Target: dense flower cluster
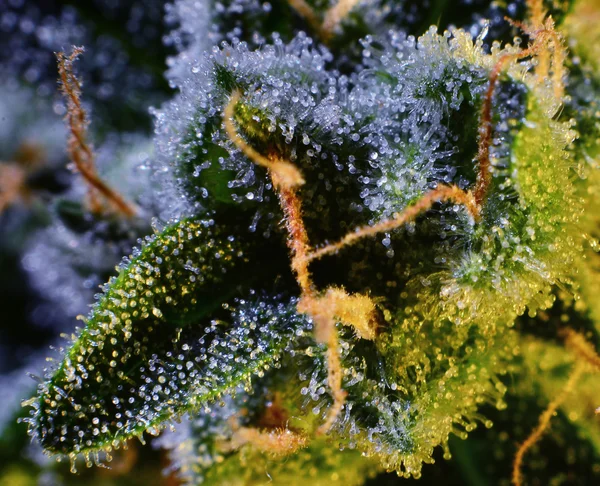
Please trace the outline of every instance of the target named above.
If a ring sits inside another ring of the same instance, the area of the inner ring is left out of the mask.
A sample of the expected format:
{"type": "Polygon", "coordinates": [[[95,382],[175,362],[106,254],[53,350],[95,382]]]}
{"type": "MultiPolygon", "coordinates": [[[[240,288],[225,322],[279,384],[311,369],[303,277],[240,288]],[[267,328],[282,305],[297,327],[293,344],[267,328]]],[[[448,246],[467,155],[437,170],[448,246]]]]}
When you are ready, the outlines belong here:
{"type": "Polygon", "coordinates": [[[107,153],[115,159],[94,168],[92,151],[85,138],[88,125],[72,57],[60,57],[62,84],[68,103],[69,153],[84,182],[54,206],[55,220],[28,249],[23,261],[38,289],[71,317],[84,312],[95,286],[107,280],[80,329],[29,400],[28,429],[48,453],[99,463],[130,438],[162,434],[155,444],[171,450],[172,469],[188,484],[260,484],[267,469],[277,484],[360,484],[382,469],[419,478],[440,447],[448,458],[451,434],[464,438],[477,427],[492,428],[491,416],[516,400],[506,396],[509,372],[516,381],[517,396],[548,396],[548,417],[517,452],[512,482],[523,482],[523,459],[560,406],[600,455],[600,430],[594,421],[600,336],[596,245],[599,183],[598,55],[583,36],[598,34],[586,16],[600,14],[598,2],[513,2],[459,1],[462,15],[438,10],[438,3],[406,0],[334,1],[176,0],[166,11],[172,30],[165,41],[178,52],[168,60],[167,78],[176,95],[151,113],[155,118],[154,151],[150,156],[145,137],[120,138],[107,153]],[[443,17],[447,31],[428,25],[443,17]],[[162,433],[165,424],[187,420],[162,433]],[[567,402],[570,393],[586,399],[567,402]]]}

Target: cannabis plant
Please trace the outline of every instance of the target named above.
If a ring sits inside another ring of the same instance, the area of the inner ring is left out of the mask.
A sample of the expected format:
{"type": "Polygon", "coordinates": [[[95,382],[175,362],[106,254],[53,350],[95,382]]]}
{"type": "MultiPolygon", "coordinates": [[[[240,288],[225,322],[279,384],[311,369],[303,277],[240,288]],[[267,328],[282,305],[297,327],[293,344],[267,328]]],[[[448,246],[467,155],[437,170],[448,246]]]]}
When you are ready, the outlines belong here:
{"type": "MultiPolygon", "coordinates": [[[[53,248],[55,258],[31,249],[39,273],[57,261],[80,281],[106,278],[93,306],[26,406],[29,432],[50,455],[101,464],[132,437],[162,435],[155,443],[171,450],[172,467],[186,484],[359,484],[383,470],[419,479],[440,450],[450,459],[450,436],[466,437],[477,428],[492,429],[481,443],[491,459],[502,442],[514,446],[504,470],[481,470],[491,478],[511,477],[514,484],[529,483],[538,472],[527,460],[558,409],[565,439],[591,463],[600,459],[600,429],[597,418],[600,329],[598,236],[599,192],[600,5],[596,0],[460,1],[364,0],[277,0],[267,3],[251,0],[176,0],[166,11],[173,29],[165,41],[178,53],[169,59],[166,77],[177,94],[154,110],[154,153],[140,174],[131,176],[131,165],[116,157],[102,174],[96,167],[76,62],[83,49],[58,54],[59,79],[65,98],[69,156],[84,185],[54,202],[54,221],[37,245],[53,248]],[[493,426],[492,419],[509,405],[508,418],[536,414],[537,402],[547,406],[536,427],[493,426]],[[60,235],[87,235],[77,252],[60,241],[60,235]]],[[[77,283],[63,299],[79,311],[89,298],[77,283]]],[[[590,484],[598,468],[578,474],[562,470],[571,484],[590,484]]]]}

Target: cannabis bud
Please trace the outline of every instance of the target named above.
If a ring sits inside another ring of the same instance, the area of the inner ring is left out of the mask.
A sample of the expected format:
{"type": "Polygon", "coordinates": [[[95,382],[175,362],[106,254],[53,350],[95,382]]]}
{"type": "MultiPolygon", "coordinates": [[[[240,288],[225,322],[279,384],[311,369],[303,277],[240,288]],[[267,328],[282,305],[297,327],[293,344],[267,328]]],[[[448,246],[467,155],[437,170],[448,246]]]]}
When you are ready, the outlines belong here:
{"type": "Polygon", "coordinates": [[[521,430],[511,475],[515,485],[527,480],[527,455],[559,407],[600,456],[600,431],[597,417],[600,326],[598,257],[595,253],[600,199],[598,95],[600,87],[598,14],[597,1],[515,1],[501,8],[495,1],[415,2],[407,0],[335,1],[176,0],[168,9],[168,21],[175,27],[166,40],[178,50],[169,60],[167,78],[177,94],[154,112],[154,148],[145,178],[99,173],[87,137],[88,121],[74,64],[82,49],[59,55],[60,82],[67,102],[68,152],[88,191],[80,191],[77,210],[63,200],[57,203],[57,222],[47,233],[72,232],[83,212],[97,237],[78,256],[90,263],[77,274],[102,275],[124,255],[59,361],[48,372],[29,404],[28,430],[49,454],[102,463],[131,438],[162,434],[155,443],[168,449],[180,477],[188,484],[262,484],[267,470],[276,484],[360,484],[383,469],[418,479],[440,449],[450,458],[450,436],[464,438],[478,427],[488,429],[499,412],[515,404],[515,421],[532,396],[550,404],[528,440],[529,426],[521,430]],[[164,426],[183,421],[170,432],[164,426]]]}

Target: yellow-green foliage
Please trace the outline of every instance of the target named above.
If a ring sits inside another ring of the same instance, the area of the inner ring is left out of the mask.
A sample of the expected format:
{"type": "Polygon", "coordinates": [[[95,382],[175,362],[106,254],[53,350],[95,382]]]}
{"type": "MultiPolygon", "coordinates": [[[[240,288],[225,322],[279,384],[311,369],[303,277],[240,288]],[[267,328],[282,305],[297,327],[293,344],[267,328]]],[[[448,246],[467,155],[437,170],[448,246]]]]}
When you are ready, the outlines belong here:
{"type": "Polygon", "coordinates": [[[239,486],[244,485],[260,485],[275,478],[275,484],[298,486],[309,484],[317,486],[337,485],[342,486],[358,486],[381,470],[380,466],[375,461],[363,459],[358,451],[341,451],[322,440],[318,440],[311,443],[309,447],[296,453],[292,461],[275,458],[263,453],[252,451],[251,447],[244,448],[237,455],[231,456],[209,470],[202,484],[213,485],[239,486]]]}

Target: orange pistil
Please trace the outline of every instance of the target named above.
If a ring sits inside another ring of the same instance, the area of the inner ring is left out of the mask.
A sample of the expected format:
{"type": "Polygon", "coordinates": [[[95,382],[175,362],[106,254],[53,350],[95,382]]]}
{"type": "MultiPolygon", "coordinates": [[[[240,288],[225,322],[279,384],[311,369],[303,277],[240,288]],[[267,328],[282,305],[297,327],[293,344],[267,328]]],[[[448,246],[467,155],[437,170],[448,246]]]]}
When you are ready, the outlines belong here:
{"type": "MultiPolygon", "coordinates": [[[[600,357],[591,343],[587,341],[583,335],[571,329],[564,329],[559,333],[565,340],[566,347],[575,355],[578,360],[574,369],[560,395],[554,399],[540,417],[538,426],[520,447],[516,454],[513,466],[512,481],[515,486],[522,486],[522,466],[523,458],[528,449],[536,443],[541,437],[547,428],[552,417],[558,408],[566,399],[573,390],[582,374],[590,369],[596,372],[600,372],[600,357]]],[[[596,415],[600,413],[600,408],[595,410],[596,415]]]]}
{"type": "Polygon", "coordinates": [[[580,360],[588,364],[595,372],[600,372],[600,357],[590,342],[586,340],[584,336],[570,329],[564,329],[561,334],[564,336],[567,349],[571,350],[577,357],[580,360]]]}
{"type": "Polygon", "coordinates": [[[270,454],[274,456],[283,456],[291,454],[307,446],[308,440],[304,434],[285,428],[278,428],[267,430],[263,430],[251,427],[239,427],[234,432],[229,442],[221,444],[222,451],[234,451],[246,445],[250,445],[259,451],[270,454]]]}
{"type": "Polygon", "coordinates": [[[327,10],[321,27],[323,40],[327,42],[331,39],[343,21],[350,13],[360,0],[338,0],[338,2],[327,10]]]}
{"type": "Polygon", "coordinates": [[[280,204],[284,212],[286,228],[289,236],[288,241],[288,245],[292,253],[291,264],[292,269],[296,275],[296,279],[304,296],[314,296],[314,289],[309,270],[307,257],[310,247],[308,237],[302,216],[302,208],[301,201],[294,189],[288,188],[280,187],[279,192],[279,198],[280,204]]]}
{"type": "Polygon", "coordinates": [[[322,21],[319,17],[313,7],[304,0],[288,0],[289,5],[301,16],[306,20],[312,29],[321,39],[325,44],[329,44],[333,37],[336,31],[354,8],[358,4],[360,0],[339,0],[325,12],[322,21]]]}
{"type": "Polygon", "coordinates": [[[335,421],[344,406],[347,394],[342,388],[343,374],[339,344],[339,338],[336,328],[336,321],[352,327],[361,339],[374,340],[376,333],[376,326],[374,317],[376,309],[372,300],[367,296],[359,294],[349,295],[344,290],[337,288],[329,288],[324,295],[319,296],[309,295],[303,295],[298,305],[298,311],[311,316],[315,326],[315,339],[319,342],[327,345],[327,353],[328,383],[334,403],[330,408],[325,421],[317,430],[318,435],[327,433],[335,421]]]}
{"type": "Polygon", "coordinates": [[[522,467],[523,459],[526,453],[533,445],[539,441],[543,434],[549,426],[551,420],[558,408],[568,397],[576,385],[584,371],[584,366],[578,363],[570,376],[560,395],[551,402],[540,417],[538,425],[532,432],[519,448],[515,456],[512,473],[512,482],[514,486],[522,486],[523,482],[522,471],[522,467]]]}
{"type": "Polygon", "coordinates": [[[307,257],[309,261],[317,260],[326,255],[336,253],[343,248],[352,245],[358,240],[375,235],[382,232],[387,232],[402,226],[412,221],[418,216],[432,207],[434,203],[439,202],[453,201],[458,204],[462,204],[474,219],[478,219],[480,214],[480,210],[474,199],[472,193],[464,191],[456,186],[450,186],[442,185],[426,194],[413,205],[405,208],[403,212],[397,214],[390,219],[381,222],[371,226],[364,226],[351,233],[349,233],[337,242],[322,247],[310,253],[307,257]]]}
{"type": "Polygon", "coordinates": [[[492,179],[490,153],[493,132],[492,115],[492,105],[494,93],[500,76],[507,65],[514,61],[533,56],[537,57],[536,76],[540,83],[545,82],[552,67],[552,83],[556,99],[561,100],[564,94],[563,80],[564,76],[564,61],[565,55],[561,37],[555,30],[553,21],[550,17],[546,18],[546,13],[541,0],[528,0],[528,6],[530,13],[530,24],[526,24],[507,18],[510,23],[524,31],[533,41],[528,48],[515,53],[503,54],[498,60],[490,72],[487,90],[484,96],[481,111],[477,159],[479,166],[476,183],[473,191],[476,205],[481,207],[485,200],[492,179]]]}
{"type": "Polygon", "coordinates": [[[304,180],[300,171],[291,163],[275,157],[268,158],[259,153],[242,138],[239,135],[233,124],[234,114],[234,109],[241,97],[240,91],[234,91],[231,95],[228,105],[225,107],[223,119],[226,132],[231,141],[233,141],[237,148],[243,152],[248,158],[258,165],[267,168],[271,175],[275,188],[292,188],[304,184],[304,180]]]}
{"type": "Polygon", "coordinates": [[[70,133],[68,144],[68,152],[74,166],[89,186],[88,198],[89,206],[92,212],[101,213],[104,209],[101,198],[110,203],[112,207],[125,216],[130,217],[134,216],[136,212],[133,206],[126,202],[123,197],[106,184],[98,175],[95,165],[95,158],[91,147],[87,141],[87,129],[88,123],[85,111],[81,103],[81,84],[73,72],[73,63],[83,52],[83,47],[74,47],[72,53],[68,57],[62,52],[57,53],[59,76],[61,87],[67,101],[67,113],[66,118],[70,133]]]}
{"type": "Polygon", "coordinates": [[[307,3],[306,0],[288,0],[289,5],[302,17],[306,20],[312,29],[316,32],[322,37],[322,24],[320,20],[312,6],[307,3]]]}

